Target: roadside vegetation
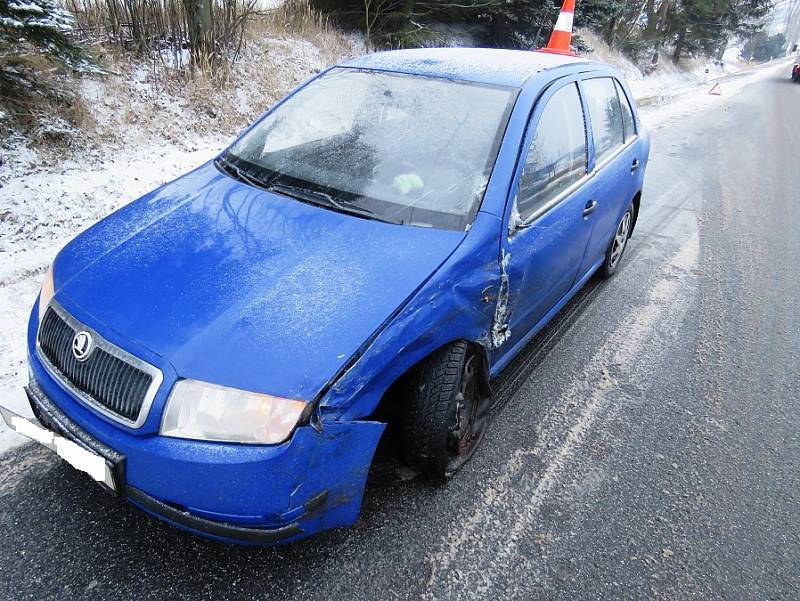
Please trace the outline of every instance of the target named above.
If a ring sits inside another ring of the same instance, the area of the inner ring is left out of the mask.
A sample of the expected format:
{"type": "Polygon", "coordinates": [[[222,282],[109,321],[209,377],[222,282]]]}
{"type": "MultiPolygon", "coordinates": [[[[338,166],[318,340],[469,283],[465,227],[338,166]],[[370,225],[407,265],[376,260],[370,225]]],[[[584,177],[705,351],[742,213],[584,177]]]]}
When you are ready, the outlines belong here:
{"type": "MultiPolygon", "coordinates": [[[[67,10],[49,0],[38,0],[57,9],[59,41],[63,46],[37,45],[23,30],[13,45],[1,37],[0,73],[11,75],[0,82],[0,147],[13,157],[9,147],[21,143],[35,147],[38,152],[58,152],[139,141],[185,142],[190,148],[196,138],[215,134],[230,137],[290,89],[331,63],[364,50],[357,40],[348,37],[305,3],[290,3],[257,10],[251,0],[216,0],[210,44],[201,51],[194,50],[187,24],[186,4],[178,0],[66,0],[67,10]]],[[[0,16],[5,1],[0,0],[0,16]]]]}
{"type": "MultiPolygon", "coordinates": [[[[593,30],[613,49],[622,51],[634,59],[656,65],[662,52],[666,52],[675,64],[683,58],[700,55],[720,58],[723,51],[734,38],[746,39],[758,33],[773,4],[771,0],[579,0],[574,24],[593,30]]],[[[374,47],[391,47],[435,44],[445,38],[454,25],[462,28],[483,45],[520,48],[538,47],[546,43],[561,3],[553,0],[460,0],[456,2],[421,0],[310,0],[312,5],[324,14],[332,16],[339,22],[362,30],[374,47]]]]}
{"type": "MultiPolygon", "coordinates": [[[[0,149],[22,140],[47,152],[62,148],[83,149],[95,144],[129,142],[144,135],[169,142],[214,133],[229,137],[293,86],[332,62],[364,51],[421,46],[462,45],[532,48],[545,45],[561,4],[556,0],[0,0],[0,149]]],[[[746,58],[763,61],[775,55],[784,42],[761,33],[773,0],[579,0],[575,23],[581,33],[574,38],[577,51],[617,56],[638,73],[665,72],[669,63],[684,66],[701,58],[719,58],[733,40],[751,50],[746,58]]]]}
{"type": "Polygon", "coordinates": [[[748,40],[744,45],[741,53],[743,58],[759,62],[765,62],[785,55],[787,44],[787,37],[782,33],[777,33],[769,36],[766,32],[761,32],[748,40]]]}

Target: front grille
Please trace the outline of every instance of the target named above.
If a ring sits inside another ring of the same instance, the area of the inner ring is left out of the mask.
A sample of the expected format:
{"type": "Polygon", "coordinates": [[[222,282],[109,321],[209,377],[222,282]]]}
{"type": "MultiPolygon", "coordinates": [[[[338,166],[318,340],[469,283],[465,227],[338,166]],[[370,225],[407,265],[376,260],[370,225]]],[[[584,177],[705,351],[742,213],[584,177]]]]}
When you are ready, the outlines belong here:
{"type": "Polygon", "coordinates": [[[82,399],[94,405],[107,414],[138,426],[146,415],[142,415],[142,410],[147,400],[151,400],[155,391],[153,385],[160,373],[156,369],[106,341],[74,320],[61,308],[58,312],[52,304],[46,312],[39,329],[38,338],[40,353],[62,382],[82,399]],[[78,361],[72,349],[74,335],[81,330],[90,331],[94,340],[94,348],[85,361],[78,361]]]}

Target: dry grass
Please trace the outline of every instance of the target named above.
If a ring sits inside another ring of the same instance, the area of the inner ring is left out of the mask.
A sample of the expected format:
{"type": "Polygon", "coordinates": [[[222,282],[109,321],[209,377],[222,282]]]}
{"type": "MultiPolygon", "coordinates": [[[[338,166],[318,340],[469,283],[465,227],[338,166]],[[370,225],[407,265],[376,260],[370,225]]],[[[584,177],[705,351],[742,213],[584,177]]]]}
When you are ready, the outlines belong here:
{"type": "Polygon", "coordinates": [[[30,84],[16,94],[3,97],[0,101],[0,111],[5,117],[0,123],[0,142],[20,131],[24,132],[34,144],[52,144],[58,146],[71,145],[74,140],[74,134],[81,129],[90,129],[94,127],[94,121],[80,95],[77,80],[67,69],[49,60],[41,53],[29,53],[15,57],[14,68],[26,76],[30,84]]]}
{"type": "MultiPolygon", "coordinates": [[[[190,29],[186,3],[182,0],[61,0],[76,17],[76,30],[79,36],[86,40],[118,45],[129,51],[145,54],[166,49],[178,50],[189,47],[190,29]]],[[[191,40],[196,43],[192,53],[212,63],[237,58],[246,24],[257,12],[258,0],[206,0],[203,4],[209,11],[209,26],[201,41],[191,40]]]]}
{"type": "Polygon", "coordinates": [[[290,0],[284,7],[254,17],[246,25],[239,59],[222,69],[189,69],[181,54],[168,50],[143,54],[130,52],[118,44],[96,44],[93,48],[96,59],[107,72],[105,76],[42,72],[42,76],[65,95],[63,100],[36,98],[24,119],[16,119],[15,127],[30,143],[55,156],[67,149],[84,149],[160,142],[191,147],[198,137],[213,135],[230,138],[291,89],[329,65],[362,51],[355,44],[311,9],[306,0],[290,0]]]}

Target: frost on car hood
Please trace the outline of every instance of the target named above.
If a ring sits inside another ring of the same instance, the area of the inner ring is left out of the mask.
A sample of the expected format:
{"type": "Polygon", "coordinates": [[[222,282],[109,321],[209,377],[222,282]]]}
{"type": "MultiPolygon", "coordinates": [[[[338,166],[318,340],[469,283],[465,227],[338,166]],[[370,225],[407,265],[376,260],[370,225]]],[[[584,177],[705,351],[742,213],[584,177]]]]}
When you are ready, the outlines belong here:
{"type": "Polygon", "coordinates": [[[163,357],[182,376],[293,398],[310,399],[450,255],[464,237],[465,233],[394,225],[337,213],[237,183],[207,165],[124,208],[78,237],[61,252],[56,263],[57,298],[68,308],[73,305],[101,325],[163,357]]]}

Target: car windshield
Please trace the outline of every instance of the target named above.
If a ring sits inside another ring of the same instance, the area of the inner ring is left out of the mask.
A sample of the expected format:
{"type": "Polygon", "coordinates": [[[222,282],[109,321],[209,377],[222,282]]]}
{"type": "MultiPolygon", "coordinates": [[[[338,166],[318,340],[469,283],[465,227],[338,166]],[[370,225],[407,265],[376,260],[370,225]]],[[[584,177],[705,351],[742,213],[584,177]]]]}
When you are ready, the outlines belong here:
{"type": "Polygon", "coordinates": [[[388,222],[451,229],[465,229],[479,208],[516,95],[515,89],[403,74],[336,68],[300,90],[264,118],[223,154],[219,165],[233,176],[303,201],[388,222]]]}

